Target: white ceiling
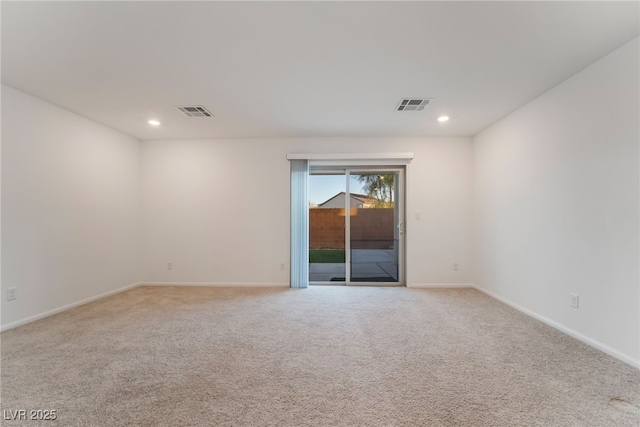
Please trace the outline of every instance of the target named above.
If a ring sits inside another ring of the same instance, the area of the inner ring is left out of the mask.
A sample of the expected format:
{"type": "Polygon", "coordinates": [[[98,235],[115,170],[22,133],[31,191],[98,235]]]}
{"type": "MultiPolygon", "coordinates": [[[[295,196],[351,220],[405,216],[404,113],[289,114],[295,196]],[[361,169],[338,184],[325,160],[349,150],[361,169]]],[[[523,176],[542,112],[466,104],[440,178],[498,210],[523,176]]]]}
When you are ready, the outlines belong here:
{"type": "Polygon", "coordinates": [[[578,2],[2,2],[2,82],[140,139],[242,137],[473,135],[639,34],[639,2],[578,2]],[[393,110],[402,97],[428,97],[436,100],[422,112],[397,112],[393,110]],[[205,105],[216,118],[185,118],[174,105],[205,105]],[[435,121],[440,113],[452,116],[446,125],[435,121]],[[163,123],[155,129],[146,123],[153,117],[163,123]]]}

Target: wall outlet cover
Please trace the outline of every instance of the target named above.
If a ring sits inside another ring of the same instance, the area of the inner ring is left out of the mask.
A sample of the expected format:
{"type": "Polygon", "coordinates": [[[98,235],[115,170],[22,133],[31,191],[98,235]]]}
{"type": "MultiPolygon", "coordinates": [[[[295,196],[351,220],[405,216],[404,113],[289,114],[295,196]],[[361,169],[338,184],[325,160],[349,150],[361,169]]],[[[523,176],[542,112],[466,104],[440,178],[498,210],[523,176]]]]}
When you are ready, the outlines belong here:
{"type": "Polygon", "coordinates": [[[571,294],[571,298],[570,303],[572,308],[579,308],[579,295],[577,294],[571,294]]]}

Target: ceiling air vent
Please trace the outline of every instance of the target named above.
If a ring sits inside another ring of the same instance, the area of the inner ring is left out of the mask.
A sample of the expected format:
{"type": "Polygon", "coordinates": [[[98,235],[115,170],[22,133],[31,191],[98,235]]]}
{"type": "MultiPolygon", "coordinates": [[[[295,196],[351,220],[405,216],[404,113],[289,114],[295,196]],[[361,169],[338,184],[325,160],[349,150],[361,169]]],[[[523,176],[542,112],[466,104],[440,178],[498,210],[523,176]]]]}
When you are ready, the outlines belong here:
{"type": "Polygon", "coordinates": [[[407,99],[402,99],[396,108],[396,111],[420,111],[432,101],[432,99],[423,99],[405,98],[407,99]]]}
{"type": "Polygon", "coordinates": [[[211,113],[202,106],[177,106],[176,108],[182,112],[189,117],[214,117],[211,113]]]}

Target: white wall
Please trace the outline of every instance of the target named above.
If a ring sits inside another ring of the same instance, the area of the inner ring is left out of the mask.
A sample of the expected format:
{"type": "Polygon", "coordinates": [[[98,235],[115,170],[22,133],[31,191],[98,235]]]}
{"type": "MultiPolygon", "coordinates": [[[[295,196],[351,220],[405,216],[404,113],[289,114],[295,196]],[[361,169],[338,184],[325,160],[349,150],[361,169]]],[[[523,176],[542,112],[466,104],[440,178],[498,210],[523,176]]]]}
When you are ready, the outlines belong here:
{"type": "Polygon", "coordinates": [[[139,141],[9,87],[2,85],[2,282],[1,322],[4,328],[28,319],[138,282],[139,254],[139,141]],[[6,288],[17,287],[17,300],[6,301],[6,288]]]}
{"type": "Polygon", "coordinates": [[[319,138],[315,139],[239,139],[217,140],[147,141],[142,142],[143,171],[144,279],[152,283],[167,282],[195,282],[241,284],[287,284],[289,277],[289,164],[285,157],[287,153],[415,152],[415,158],[408,168],[407,284],[450,283],[471,282],[471,175],[472,155],[471,138],[319,138]],[[453,272],[452,264],[458,262],[460,269],[453,272]],[[415,221],[415,212],[420,212],[421,220],[415,221]],[[173,264],[173,270],[166,270],[169,262],[173,264]]]}
{"type": "Polygon", "coordinates": [[[639,87],[638,38],[610,54],[474,137],[475,233],[476,284],[497,296],[551,322],[621,358],[637,365],[640,354],[639,237],[639,87]],[[569,307],[570,293],[580,294],[580,309],[569,307]]]}

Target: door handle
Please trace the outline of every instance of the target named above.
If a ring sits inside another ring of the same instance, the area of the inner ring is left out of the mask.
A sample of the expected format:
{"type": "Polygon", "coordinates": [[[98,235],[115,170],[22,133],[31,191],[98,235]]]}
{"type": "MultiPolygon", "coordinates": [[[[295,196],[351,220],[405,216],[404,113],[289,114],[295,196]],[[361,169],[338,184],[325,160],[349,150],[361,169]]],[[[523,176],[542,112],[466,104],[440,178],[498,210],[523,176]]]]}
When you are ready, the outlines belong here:
{"type": "Polygon", "coordinates": [[[402,227],[403,223],[401,220],[397,225],[397,229],[402,236],[403,232],[402,227]]]}

